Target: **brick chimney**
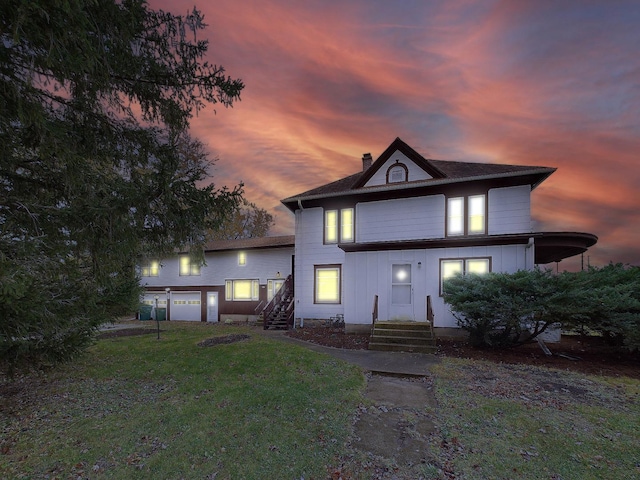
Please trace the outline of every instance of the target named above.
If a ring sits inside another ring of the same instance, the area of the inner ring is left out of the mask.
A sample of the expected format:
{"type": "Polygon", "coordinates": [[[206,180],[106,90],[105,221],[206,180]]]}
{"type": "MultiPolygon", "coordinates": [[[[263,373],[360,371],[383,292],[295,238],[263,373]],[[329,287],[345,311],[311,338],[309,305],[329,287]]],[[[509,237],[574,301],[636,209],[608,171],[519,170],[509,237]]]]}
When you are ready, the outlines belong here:
{"type": "Polygon", "coordinates": [[[363,172],[370,168],[373,162],[372,155],[369,153],[365,153],[362,158],[363,170],[363,172]]]}

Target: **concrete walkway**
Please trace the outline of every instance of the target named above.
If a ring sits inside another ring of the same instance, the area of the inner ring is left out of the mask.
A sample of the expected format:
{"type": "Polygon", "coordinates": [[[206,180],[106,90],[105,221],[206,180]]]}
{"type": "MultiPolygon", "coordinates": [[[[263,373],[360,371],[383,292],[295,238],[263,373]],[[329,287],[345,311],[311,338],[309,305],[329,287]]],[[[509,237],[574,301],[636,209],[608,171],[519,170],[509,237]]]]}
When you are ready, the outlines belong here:
{"type": "Polygon", "coordinates": [[[427,376],[430,372],[430,367],[440,361],[437,356],[430,354],[396,352],[387,352],[368,350],[355,350],[327,347],[296,339],[286,336],[284,331],[260,330],[260,333],[271,338],[300,345],[311,350],[324,353],[361,367],[365,370],[375,373],[402,376],[427,376]]]}

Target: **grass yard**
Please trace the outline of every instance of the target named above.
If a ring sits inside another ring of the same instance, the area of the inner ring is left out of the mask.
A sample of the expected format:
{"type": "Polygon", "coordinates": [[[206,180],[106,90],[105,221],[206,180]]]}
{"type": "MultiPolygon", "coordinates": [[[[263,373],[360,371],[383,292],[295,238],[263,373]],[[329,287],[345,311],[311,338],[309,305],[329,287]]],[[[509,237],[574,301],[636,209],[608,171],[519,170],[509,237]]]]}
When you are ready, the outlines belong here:
{"type": "Polygon", "coordinates": [[[11,383],[0,383],[0,478],[23,479],[132,479],[283,479],[288,480],[337,478],[354,479],[529,479],[572,480],[640,478],[640,380],[624,377],[599,377],[527,365],[514,365],[445,357],[433,369],[432,378],[426,379],[434,389],[436,407],[401,412],[405,420],[430,418],[436,429],[425,441],[424,463],[409,465],[401,459],[386,459],[353,449],[349,442],[357,412],[373,405],[362,396],[366,379],[359,368],[297,346],[268,339],[248,328],[167,322],[159,342],[154,334],[101,340],[79,361],[42,374],[24,376],[11,383]],[[201,340],[237,334],[251,337],[236,343],[199,347],[201,340]]]}
{"type": "Polygon", "coordinates": [[[14,384],[4,385],[0,406],[0,478],[120,478],[275,479],[326,478],[327,468],[342,451],[351,429],[351,417],[359,402],[365,379],[359,369],[299,347],[267,339],[248,329],[218,326],[166,322],[159,342],[155,334],[99,340],[81,360],[45,374],[20,378],[14,384]],[[249,333],[252,338],[236,343],[200,348],[197,343],[212,336],[249,333]]]}
{"type": "Polygon", "coordinates": [[[434,369],[438,405],[436,416],[440,431],[433,449],[441,449],[429,469],[434,478],[494,479],[554,479],[572,480],[607,479],[640,479],[640,381],[626,377],[600,377],[524,365],[512,365],[456,359],[446,359],[434,369]]]}

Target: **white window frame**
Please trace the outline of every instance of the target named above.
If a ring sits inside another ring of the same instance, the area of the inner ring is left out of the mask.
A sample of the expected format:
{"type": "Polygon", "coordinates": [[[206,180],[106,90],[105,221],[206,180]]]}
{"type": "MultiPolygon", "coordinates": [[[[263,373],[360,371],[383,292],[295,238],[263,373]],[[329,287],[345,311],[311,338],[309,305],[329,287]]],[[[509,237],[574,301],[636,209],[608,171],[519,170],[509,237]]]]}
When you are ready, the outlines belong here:
{"type": "Polygon", "coordinates": [[[341,269],[342,265],[331,264],[333,265],[314,265],[314,304],[341,304],[341,293],[342,285],[341,281],[342,274],[341,269]],[[325,284],[321,279],[319,274],[326,273],[330,273],[332,272],[336,273],[335,278],[337,283],[335,286],[335,296],[326,298],[323,297],[322,289],[325,284]]]}
{"type": "Polygon", "coordinates": [[[440,259],[440,296],[442,296],[444,279],[451,278],[452,274],[445,277],[444,272],[447,264],[456,264],[460,265],[459,270],[453,274],[461,273],[462,275],[475,274],[481,274],[490,273],[492,270],[492,257],[462,257],[458,258],[446,258],[440,259]],[[482,263],[487,265],[486,271],[482,272],[477,272],[473,266],[474,263],[482,263]]]}
{"type": "Polygon", "coordinates": [[[143,263],[140,267],[140,273],[142,277],[155,277],[159,276],[160,262],[156,260],[150,260],[143,263]]]}
{"type": "Polygon", "coordinates": [[[259,300],[259,279],[231,279],[225,281],[225,301],[237,301],[241,302],[250,301],[255,301],[259,300]],[[243,285],[248,282],[248,286],[249,290],[248,295],[239,296],[241,292],[244,293],[245,286],[243,285]]]}
{"type": "Polygon", "coordinates": [[[179,276],[199,276],[201,273],[201,268],[199,264],[192,262],[189,256],[184,255],[179,257],[179,276]]]}

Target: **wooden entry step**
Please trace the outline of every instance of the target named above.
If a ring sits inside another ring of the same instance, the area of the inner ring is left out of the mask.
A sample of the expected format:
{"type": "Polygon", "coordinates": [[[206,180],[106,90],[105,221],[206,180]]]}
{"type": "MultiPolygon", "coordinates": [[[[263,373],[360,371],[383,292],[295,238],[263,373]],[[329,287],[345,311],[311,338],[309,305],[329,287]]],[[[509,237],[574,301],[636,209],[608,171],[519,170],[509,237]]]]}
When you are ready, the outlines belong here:
{"type": "Polygon", "coordinates": [[[410,352],[421,353],[435,353],[436,347],[431,324],[427,322],[407,322],[385,321],[385,322],[375,322],[369,345],[369,350],[410,352]]]}

